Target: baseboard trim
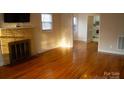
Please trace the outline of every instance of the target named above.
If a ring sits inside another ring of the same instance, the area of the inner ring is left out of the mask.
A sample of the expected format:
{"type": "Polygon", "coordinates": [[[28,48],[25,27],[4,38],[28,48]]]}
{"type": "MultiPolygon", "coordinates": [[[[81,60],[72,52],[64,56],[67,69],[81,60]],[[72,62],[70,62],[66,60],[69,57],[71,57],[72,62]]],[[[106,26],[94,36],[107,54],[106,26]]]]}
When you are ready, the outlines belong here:
{"type": "Polygon", "coordinates": [[[124,55],[124,52],[120,52],[114,51],[105,50],[99,49],[98,52],[101,52],[114,54],[120,55],[124,55]]]}
{"type": "Polygon", "coordinates": [[[59,46],[47,49],[43,49],[36,54],[39,54],[49,51],[53,49],[60,48],[58,47],[59,46]]]}

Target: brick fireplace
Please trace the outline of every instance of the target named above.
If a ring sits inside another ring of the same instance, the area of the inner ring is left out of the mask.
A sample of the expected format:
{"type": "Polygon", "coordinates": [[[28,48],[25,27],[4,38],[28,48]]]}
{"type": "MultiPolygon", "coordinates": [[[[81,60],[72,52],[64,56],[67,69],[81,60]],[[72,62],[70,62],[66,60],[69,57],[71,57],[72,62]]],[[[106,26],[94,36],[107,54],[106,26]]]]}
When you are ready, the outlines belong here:
{"type": "Polygon", "coordinates": [[[0,53],[2,61],[0,63],[3,65],[13,64],[15,62],[28,57],[32,55],[32,50],[34,49],[32,49],[34,44],[33,43],[33,36],[32,31],[33,33],[33,28],[31,27],[15,27],[11,28],[0,28],[0,53]]]}
{"type": "Polygon", "coordinates": [[[30,44],[31,46],[30,39],[25,39],[27,40],[23,40],[12,42],[11,42],[8,44],[9,50],[10,64],[14,64],[19,62],[24,59],[29,58],[31,55],[31,48],[30,44]]]}

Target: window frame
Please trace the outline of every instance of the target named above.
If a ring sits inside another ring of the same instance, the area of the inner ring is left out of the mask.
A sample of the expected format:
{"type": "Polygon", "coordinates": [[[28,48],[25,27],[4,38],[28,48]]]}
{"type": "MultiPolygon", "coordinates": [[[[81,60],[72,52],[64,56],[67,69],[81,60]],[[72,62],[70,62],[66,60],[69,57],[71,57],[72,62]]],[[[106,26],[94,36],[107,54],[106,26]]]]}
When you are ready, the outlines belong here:
{"type": "Polygon", "coordinates": [[[51,32],[53,28],[53,15],[50,13],[41,13],[41,30],[44,32],[51,32]],[[51,15],[51,22],[50,21],[47,23],[51,23],[51,27],[50,29],[43,29],[43,23],[44,23],[46,22],[43,22],[42,17],[43,14],[46,14],[51,15]]]}

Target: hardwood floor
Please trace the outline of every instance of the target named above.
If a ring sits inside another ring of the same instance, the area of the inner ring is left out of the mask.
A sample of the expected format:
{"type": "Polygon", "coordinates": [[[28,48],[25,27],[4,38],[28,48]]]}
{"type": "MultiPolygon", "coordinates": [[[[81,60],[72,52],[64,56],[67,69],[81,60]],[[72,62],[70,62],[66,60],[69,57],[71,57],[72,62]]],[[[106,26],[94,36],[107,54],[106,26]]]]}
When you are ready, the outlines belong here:
{"type": "Polygon", "coordinates": [[[59,48],[51,50],[47,52],[41,54],[35,58],[32,59],[23,63],[12,66],[6,66],[0,67],[0,78],[6,79],[7,78],[11,79],[15,78],[20,79],[32,79],[36,78],[41,79],[39,78],[45,79],[49,78],[50,79],[80,79],[89,78],[93,79],[97,78],[101,79],[106,78],[124,78],[124,56],[118,55],[109,54],[105,53],[98,53],[97,50],[97,44],[95,43],[90,43],[86,44],[82,42],[78,41],[77,41],[75,42],[74,43],[74,48],[59,48]]]}

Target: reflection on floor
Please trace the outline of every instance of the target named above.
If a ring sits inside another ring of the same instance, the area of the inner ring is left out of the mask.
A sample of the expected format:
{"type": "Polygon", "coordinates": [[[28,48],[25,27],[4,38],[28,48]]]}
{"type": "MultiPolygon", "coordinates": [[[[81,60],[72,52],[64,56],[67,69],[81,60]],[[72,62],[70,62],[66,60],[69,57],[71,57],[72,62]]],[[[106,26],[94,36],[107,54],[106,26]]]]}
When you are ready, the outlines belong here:
{"type": "Polygon", "coordinates": [[[21,78],[19,79],[28,78],[50,78],[71,79],[76,79],[89,78],[93,79],[98,78],[124,78],[124,56],[110,54],[104,53],[98,53],[97,50],[97,43],[89,43],[87,44],[79,41],[75,41],[74,44],[74,48],[59,48],[51,50],[40,55],[36,58],[34,58],[26,62],[12,66],[8,66],[0,67],[0,78],[21,78]]]}

